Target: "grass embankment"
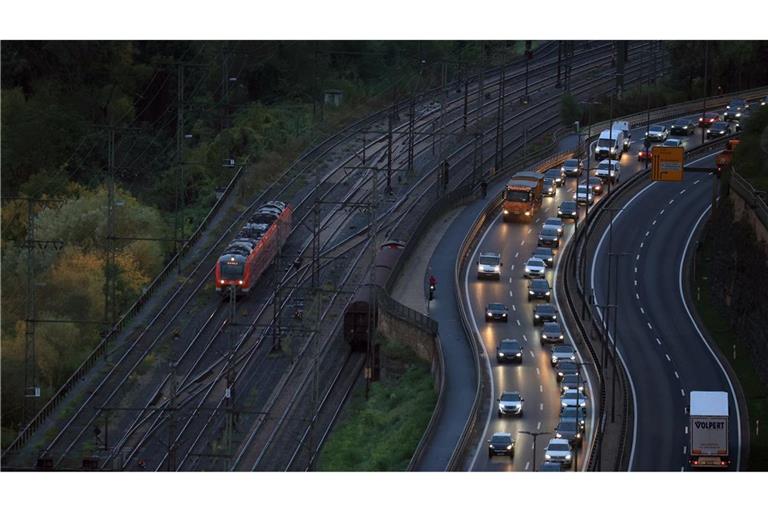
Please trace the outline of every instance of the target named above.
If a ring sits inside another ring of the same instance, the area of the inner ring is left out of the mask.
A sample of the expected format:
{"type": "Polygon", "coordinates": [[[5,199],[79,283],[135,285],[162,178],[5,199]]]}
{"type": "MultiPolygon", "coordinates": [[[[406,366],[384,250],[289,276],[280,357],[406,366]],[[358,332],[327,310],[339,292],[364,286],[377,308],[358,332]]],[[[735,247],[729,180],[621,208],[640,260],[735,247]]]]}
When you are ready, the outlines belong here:
{"type": "Polygon", "coordinates": [[[768,390],[761,380],[752,364],[749,350],[741,338],[737,336],[727,320],[713,305],[707,292],[708,287],[709,263],[712,259],[712,244],[705,244],[696,255],[696,274],[693,293],[698,312],[706,328],[736,373],[746,398],[749,416],[750,432],[750,450],[747,469],[754,471],[768,471],[768,390]],[[758,431],[758,425],[762,427],[762,431],[758,431]]]}
{"type": "Polygon", "coordinates": [[[371,385],[368,400],[364,399],[364,389],[358,389],[352,399],[345,417],[330,436],[320,455],[317,470],[326,471],[405,471],[431,417],[437,398],[428,364],[419,359],[410,349],[397,342],[384,341],[381,352],[382,360],[382,379],[371,385]]]}

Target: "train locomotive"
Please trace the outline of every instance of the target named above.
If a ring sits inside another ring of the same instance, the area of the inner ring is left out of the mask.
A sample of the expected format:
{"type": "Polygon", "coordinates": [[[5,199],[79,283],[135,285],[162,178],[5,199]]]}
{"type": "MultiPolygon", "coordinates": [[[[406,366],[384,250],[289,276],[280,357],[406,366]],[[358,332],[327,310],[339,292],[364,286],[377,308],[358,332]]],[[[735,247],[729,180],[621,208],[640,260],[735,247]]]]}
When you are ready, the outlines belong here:
{"type": "Polygon", "coordinates": [[[235,238],[228,245],[217,261],[215,268],[215,288],[220,294],[227,295],[233,287],[237,296],[248,294],[260,277],[269,266],[285,243],[291,231],[292,221],[292,208],[282,201],[270,201],[257,209],[235,238]]]}
{"type": "Polygon", "coordinates": [[[377,321],[377,311],[371,307],[377,286],[384,289],[393,269],[402,255],[405,243],[400,241],[390,240],[381,245],[374,261],[374,269],[373,278],[359,288],[345,310],[343,324],[345,341],[349,344],[354,351],[365,351],[367,347],[371,329],[370,322],[375,326],[377,321]]]}

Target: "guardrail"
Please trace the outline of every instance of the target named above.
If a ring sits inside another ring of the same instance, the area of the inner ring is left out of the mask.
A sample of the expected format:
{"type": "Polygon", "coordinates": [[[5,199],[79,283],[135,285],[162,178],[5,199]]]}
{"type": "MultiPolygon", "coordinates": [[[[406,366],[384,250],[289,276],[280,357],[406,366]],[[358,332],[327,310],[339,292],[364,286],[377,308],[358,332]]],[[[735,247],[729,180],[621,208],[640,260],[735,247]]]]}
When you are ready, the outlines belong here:
{"type": "Polygon", "coordinates": [[[735,167],[732,167],[730,174],[730,185],[733,189],[745,202],[753,211],[765,228],[768,230],[768,205],[762,196],[765,192],[761,194],[758,190],[754,188],[752,184],[737,172],[735,167]]]}

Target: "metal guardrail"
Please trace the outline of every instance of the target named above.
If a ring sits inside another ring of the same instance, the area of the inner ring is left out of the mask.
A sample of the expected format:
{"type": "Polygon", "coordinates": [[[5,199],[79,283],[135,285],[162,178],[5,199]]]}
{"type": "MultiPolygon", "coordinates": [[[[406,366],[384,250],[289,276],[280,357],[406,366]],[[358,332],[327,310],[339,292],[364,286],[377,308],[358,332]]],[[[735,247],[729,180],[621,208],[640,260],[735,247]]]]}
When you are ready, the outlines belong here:
{"type": "Polygon", "coordinates": [[[768,205],[760,192],[754,188],[752,184],[737,172],[735,167],[732,167],[730,174],[730,186],[745,202],[754,212],[767,231],[768,229],[768,205]]]}

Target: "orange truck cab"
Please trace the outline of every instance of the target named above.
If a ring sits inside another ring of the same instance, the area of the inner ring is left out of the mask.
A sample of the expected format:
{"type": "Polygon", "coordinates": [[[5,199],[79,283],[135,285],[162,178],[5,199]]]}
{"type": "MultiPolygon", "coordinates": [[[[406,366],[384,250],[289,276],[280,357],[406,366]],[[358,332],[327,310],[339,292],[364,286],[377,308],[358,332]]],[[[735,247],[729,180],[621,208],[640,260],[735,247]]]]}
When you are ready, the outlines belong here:
{"type": "Polygon", "coordinates": [[[507,184],[504,191],[503,206],[503,220],[507,222],[519,220],[528,221],[532,219],[536,210],[540,207],[542,202],[543,182],[543,175],[535,172],[524,171],[513,176],[507,184]]]}
{"type": "Polygon", "coordinates": [[[715,161],[719,176],[722,172],[722,171],[730,166],[732,162],[733,154],[735,147],[740,143],[740,139],[730,139],[727,143],[725,148],[720,154],[716,156],[715,161]]]}

